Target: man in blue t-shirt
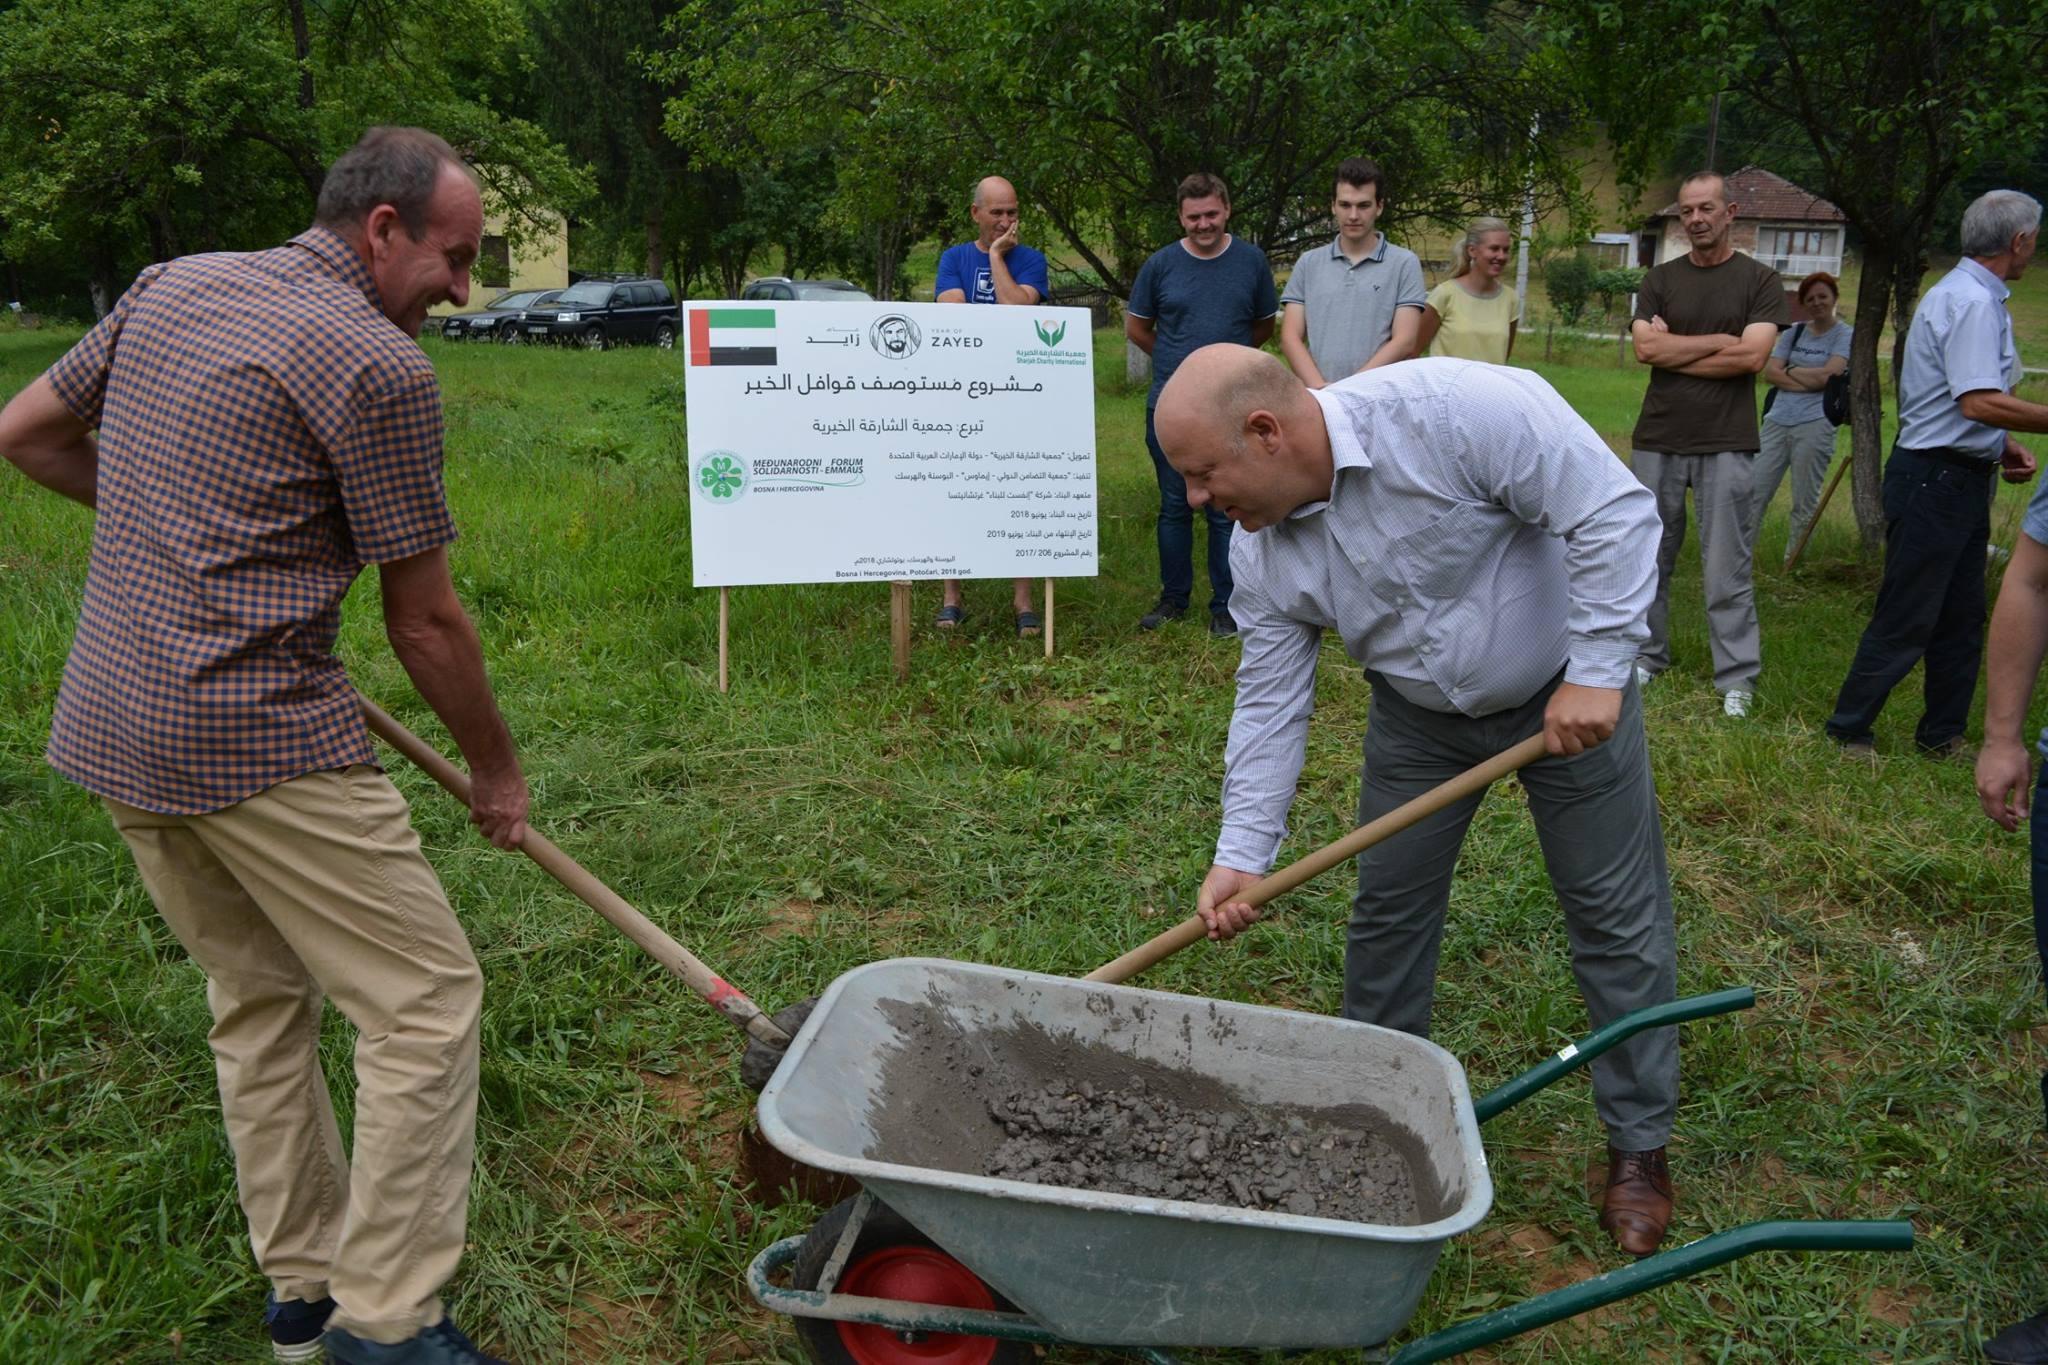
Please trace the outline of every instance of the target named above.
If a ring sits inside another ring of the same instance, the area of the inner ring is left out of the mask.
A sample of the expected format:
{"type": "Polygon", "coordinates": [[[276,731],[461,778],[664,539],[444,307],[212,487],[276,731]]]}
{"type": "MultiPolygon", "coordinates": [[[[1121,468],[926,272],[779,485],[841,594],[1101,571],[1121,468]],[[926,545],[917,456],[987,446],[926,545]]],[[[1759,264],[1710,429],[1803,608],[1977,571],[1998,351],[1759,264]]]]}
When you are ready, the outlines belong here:
{"type": "MultiPolygon", "coordinates": [[[[1192,515],[1184,481],[1168,462],[1156,436],[1154,411],[1162,389],[1182,360],[1205,345],[1225,342],[1261,347],[1272,335],[1280,306],[1270,266],[1260,249],[1227,233],[1230,206],[1226,184],[1213,174],[1199,172],[1186,177],[1177,188],[1178,214],[1185,236],[1154,253],[1140,269],[1125,307],[1128,339],[1153,357],[1153,381],[1147,405],[1146,437],[1161,495],[1157,534],[1162,592],[1156,605],[1139,621],[1140,629],[1152,630],[1185,614],[1192,591],[1192,515]]],[[[1232,522],[1212,505],[1206,507],[1211,634],[1228,637],[1238,632],[1228,607],[1232,588],[1229,555],[1232,522]]]]}
{"type": "MultiPolygon", "coordinates": [[[[969,212],[979,231],[977,240],[954,245],[941,255],[935,281],[935,299],[940,303],[1032,305],[1048,294],[1048,267],[1044,254],[1019,242],[1019,205],[1015,188],[1004,178],[992,175],[976,183],[969,212]]],[[[1042,620],[1034,608],[1030,578],[1013,579],[1013,601],[1017,634],[1022,638],[1041,635],[1042,620]]],[[[959,580],[947,579],[942,583],[943,601],[933,624],[942,629],[952,629],[965,620],[959,580]]]]}

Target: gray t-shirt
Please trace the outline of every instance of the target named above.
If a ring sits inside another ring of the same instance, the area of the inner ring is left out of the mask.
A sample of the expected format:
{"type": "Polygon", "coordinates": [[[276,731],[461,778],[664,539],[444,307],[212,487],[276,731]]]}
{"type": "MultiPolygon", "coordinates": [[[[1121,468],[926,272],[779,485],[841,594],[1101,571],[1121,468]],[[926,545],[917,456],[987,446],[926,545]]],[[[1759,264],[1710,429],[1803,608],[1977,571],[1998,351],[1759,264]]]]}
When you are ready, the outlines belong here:
{"type": "Polygon", "coordinates": [[[1128,314],[1152,321],[1157,332],[1152,355],[1153,379],[1147,407],[1155,406],[1166,382],[1183,359],[1202,346],[1223,342],[1252,345],[1252,325],[1273,317],[1280,309],[1270,266],[1260,249],[1233,236],[1220,254],[1210,258],[1196,257],[1179,240],[1155,252],[1139,270],[1126,306],[1128,314]]]}
{"type": "Polygon", "coordinates": [[[1375,251],[1354,264],[1342,253],[1339,241],[1304,253],[1295,264],[1281,303],[1303,305],[1307,347],[1325,381],[1335,382],[1355,374],[1390,337],[1396,310],[1401,307],[1424,308],[1428,297],[1419,260],[1411,250],[1392,244],[1380,233],[1375,251]]]}
{"type": "MultiPolygon", "coordinates": [[[[1833,356],[1841,356],[1846,362],[1850,354],[1853,330],[1849,323],[1838,321],[1825,334],[1817,333],[1808,325],[1796,324],[1780,336],[1771,353],[1787,366],[1806,371],[1820,370],[1833,356]]],[[[1779,390],[1764,418],[1769,423],[1788,426],[1823,420],[1822,393],[1779,390]]]]}

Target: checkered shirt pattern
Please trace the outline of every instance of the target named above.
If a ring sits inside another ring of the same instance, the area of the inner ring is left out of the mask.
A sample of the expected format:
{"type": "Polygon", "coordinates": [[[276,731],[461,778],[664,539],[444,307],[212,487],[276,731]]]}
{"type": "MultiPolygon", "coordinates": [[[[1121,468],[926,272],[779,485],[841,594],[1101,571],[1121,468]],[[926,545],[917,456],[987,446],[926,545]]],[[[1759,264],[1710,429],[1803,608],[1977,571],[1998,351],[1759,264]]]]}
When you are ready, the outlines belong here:
{"type": "Polygon", "coordinates": [[[1336,629],[1350,657],[1416,705],[1442,713],[1481,717],[1522,705],[1563,669],[1569,683],[1624,688],[1646,631],[1661,527],[1654,496],[1549,385],[1530,372],[1457,359],[1426,358],[1371,370],[1318,391],[1335,467],[1331,495],[1260,531],[1233,535],[1231,613],[1239,624],[1242,649],[1223,789],[1224,821],[1215,861],[1251,873],[1269,868],[1282,841],[1304,756],[1322,631],[1336,629]]]}
{"type": "Polygon", "coordinates": [[[342,599],[364,565],[416,556],[455,539],[442,482],[443,417],[437,379],[423,350],[382,314],[375,285],[352,247],[318,227],[271,251],[186,257],[144,270],[114,309],[47,373],[55,392],[80,419],[98,428],[97,512],[80,620],[56,703],[47,758],[65,776],[102,796],[158,813],[193,814],[221,809],[283,780],[373,760],[352,687],[334,651],[342,599]]]}

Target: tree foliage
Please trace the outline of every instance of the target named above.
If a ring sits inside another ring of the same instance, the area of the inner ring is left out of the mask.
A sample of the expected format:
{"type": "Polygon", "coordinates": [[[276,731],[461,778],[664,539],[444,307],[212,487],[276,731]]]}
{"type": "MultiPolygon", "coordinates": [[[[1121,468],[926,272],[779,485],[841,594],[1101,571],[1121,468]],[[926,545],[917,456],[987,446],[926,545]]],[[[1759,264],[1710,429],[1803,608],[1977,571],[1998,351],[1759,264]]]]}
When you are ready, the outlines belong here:
{"type": "Polygon", "coordinates": [[[373,123],[414,123],[442,133],[478,167],[493,205],[512,211],[511,236],[531,231],[587,193],[587,181],[535,124],[501,113],[505,94],[518,89],[520,21],[507,0],[363,0],[335,6],[299,0],[27,0],[0,10],[0,255],[69,280],[88,274],[99,306],[142,264],[182,252],[267,246],[306,224],[324,167],[373,123]]]}
{"type": "Polygon", "coordinates": [[[1670,134],[1719,90],[1729,92],[1807,149],[1812,187],[1841,208],[1863,247],[1851,372],[1856,514],[1867,546],[1881,544],[1878,340],[1887,318],[1895,322],[1895,367],[1928,255],[1939,246],[1935,225],[1952,219],[1957,188],[1981,166],[2017,147],[2037,146],[2048,129],[2048,86],[2039,75],[2048,49],[2048,0],[1893,0],[1848,14],[1829,0],[1741,0],[1705,9],[1657,0],[1554,0],[1542,10],[1560,64],[1569,68],[1590,112],[1607,120],[1625,167],[1640,175],[1669,144],[1670,134]]]}
{"type": "Polygon", "coordinates": [[[933,203],[957,208],[978,176],[999,172],[1017,183],[1030,227],[1053,236],[1115,292],[1126,292],[1144,257],[1177,234],[1173,188],[1190,171],[1216,171],[1233,187],[1234,229],[1283,258],[1325,234],[1334,167],[1345,155],[1374,154],[1391,173],[1389,225],[1425,218],[1445,223],[1518,205],[1534,173],[1546,205],[1568,198],[1578,183],[1564,137],[1532,138],[1532,118],[1547,115],[1558,132],[1569,125],[1574,105],[1538,48],[1484,5],[1373,0],[1361,6],[1265,6],[1234,0],[1174,0],[1155,6],[1100,0],[997,0],[968,8],[932,0],[876,0],[819,7],[806,0],[688,0],[672,23],[668,70],[687,72],[687,91],[671,105],[670,129],[707,156],[771,157],[794,148],[829,149],[835,166],[829,210],[850,221],[913,224],[933,203]]]}

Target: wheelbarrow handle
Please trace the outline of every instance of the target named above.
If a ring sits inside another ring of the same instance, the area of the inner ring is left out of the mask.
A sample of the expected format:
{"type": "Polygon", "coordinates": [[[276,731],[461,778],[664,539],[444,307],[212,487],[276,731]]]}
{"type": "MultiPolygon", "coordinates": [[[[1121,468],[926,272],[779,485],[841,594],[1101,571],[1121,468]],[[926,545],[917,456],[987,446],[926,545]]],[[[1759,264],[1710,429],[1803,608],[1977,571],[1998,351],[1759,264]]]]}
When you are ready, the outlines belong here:
{"type": "Polygon", "coordinates": [[[1443,1360],[1579,1314],[1757,1252],[1769,1250],[1834,1251],[1904,1251],[1913,1248],[1914,1228],[1908,1220],[1869,1220],[1819,1221],[1769,1220],[1730,1229],[1419,1338],[1394,1355],[1389,1365],[1416,1365],[1443,1360]]]}
{"type": "Polygon", "coordinates": [[[1756,998],[1752,987],[1743,986],[1651,1006],[1624,1015],[1479,1098],[1473,1106],[1478,1123],[1483,1123],[1643,1030],[1753,1007],[1756,998]]]}
{"type": "MultiPolygon", "coordinates": [[[[1259,906],[1451,804],[1484,788],[1546,754],[1545,736],[1538,733],[1282,869],[1268,875],[1231,900],[1259,906]]],[[[1122,982],[1206,937],[1207,924],[1198,913],[1088,974],[1083,980],[1110,983],[1122,982]]]]}
{"type": "MultiPolygon", "coordinates": [[[[701,997],[751,1036],[777,1047],[787,1047],[790,1040],[746,994],[735,988],[622,897],[529,825],[518,848],[701,997]]],[[[415,764],[464,805],[469,804],[471,788],[468,775],[370,700],[359,695],[359,706],[369,729],[415,764]]]]}

